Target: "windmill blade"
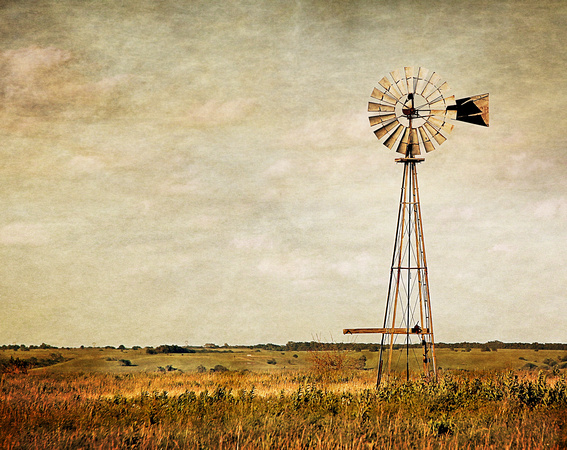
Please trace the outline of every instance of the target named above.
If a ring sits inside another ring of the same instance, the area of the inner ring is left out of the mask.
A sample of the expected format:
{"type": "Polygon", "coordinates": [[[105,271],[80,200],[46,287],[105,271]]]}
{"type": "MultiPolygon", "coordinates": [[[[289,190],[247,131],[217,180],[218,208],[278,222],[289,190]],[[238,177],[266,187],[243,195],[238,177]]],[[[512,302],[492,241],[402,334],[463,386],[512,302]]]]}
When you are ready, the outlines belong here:
{"type": "Polygon", "coordinates": [[[445,134],[448,134],[453,131],[454,125],[448,123],[443,120],[436,117],[430,117],[427,121],[427,122],[441,131],[445,134]]]}
{"type": "Polygon", "coordinates": [[[388,93],[397,100],[399,100],[402,96],[402,95],[395,85],[391,84],[387,77],[383,77],[379,82],[379,83],[385,90],[388,93]]]}
{"type": "Polygon", "coordinates": [[[374,116],[369,117],[370,126],[373,126],[378,125],[382,123],[396,118],[396,114],[384,114],[386,115],[374,116]]]}
{"type": "Polygon", "coordinates": [[[368,109],[369,112],[392,112],[396,111],[394,106],[378,104],[378,103],[369,102],[368,109]]]}
{"type": "Polygon", "coordinates": [[[434,109],[437,108],[445,108],[455,104],[455,96],[444,97],[443,95],[435,95],[439,93],[437,91],[428,96],[430,97],[425,99],[428,101],[430,108],[434,109]]]}
{"type": "Polygon", "coordinates": [[[432,137],[439,145],[443,143],[446,139],[437,129],[428,122],[424,122],[424,126],[429,133],[432,137]]]}
{"type": "Polygon", "coordinates": [[[418,71],[418,75],[417,76],[415,92],[417,93],[421,93],[425,87],[425,86],[427,82],[426,78],[429,71],[426,69],[422,67],[420,67],[418,71]]]}
{"type": "Polygon", "coordinates": [[[408,155],[408,147],[410,135],[410,128],[405,128],[405,130],[402,138],[398,146],[396,151],[405,155],[408,155]]]}
{"type": "Polygon", "coordinates": [[[447,82],[445,82],[440,86],[439,86],[438,90],[443,94],[444,94],[450,91],[450,88],[447,82]]]}
{"type": "Polygon", "coordinates": [[[418,129],[421,139],[427,153],[428,152],[433,151],[435,148],[429,138],[424,128],[425,127],[419,127],[418,129]]]}
{"type": "Polygon", "coordinates": [[[444,118],[455,119],[456,119],[456,110],[445,109],[443,110],[431,110],[431,115],[434,116],[443,116],[444,118]]]}
{"type": "Polygon", "coordinates": [[[408,148],[409,152],[409,156],[416,156],[421,154],[420,148],[420,144],[419,142],[417,129],[411,127],[410,132],[408,148]]]}
{"type": "Polygon", "coordinates": [[[378,139],[381,139],[399,124],[398,120],[394,120],[386,124],[384,124],[375,130],[374,129],[374,133],[378,139]]]}
{"type": "Polygon", "coordinates": [[[414,93],[415,91],[414,81],[413,74],[413,67],[405,67],[404,69],[406,82],[407,92],[410,93],[414,93]]]}
{"type": "Polygon", "coordinates": [[[428,111],[424,114],[420,113],[420,117],[426,118],[429,117],[437,117],[443,119],[449,118],[450,119],[456,119],[456,112],[455,110],[443,109],[433,109],[429,111],[428,111]]]}
{"type": "Polygon", "coordinates": [[[432,92],[436,90],[436,84],[440,79],[440,77],[437,73],[433,72],[429,79],[427,81],[425,85],[424,89],[421,93],[422,96],[427,98],[432,92]]]}
{"type": "Polygon", "coordinates": [[[402,95],[406,95],[407,93],[407,88],[406,84],[401,77],[398,70],[393,70],[390,74],[398,89],[401,93],[402,95]]]}
{"type": "Polygon", "coordinates": [[[385,146],[391,149],[394,144],[402,132],[405,128],[400,124],[392,134],[388,137],[384,143],[385,146]]]}
{"type": "Polygon", "coordinates": [[[456,105],[449,108],[456,111],[456,120],[488,127],[489,125],[489,93],[477,95],[456,100],[456,105]]]}
{"type": "Polygon", "coordinates": [[[374,88],[371,97],[376,99],[384,103],[394,105],[396,104],[397,100],[394,96],[388,93],[384,92],[383,92],[377,88],[374,88]]]}

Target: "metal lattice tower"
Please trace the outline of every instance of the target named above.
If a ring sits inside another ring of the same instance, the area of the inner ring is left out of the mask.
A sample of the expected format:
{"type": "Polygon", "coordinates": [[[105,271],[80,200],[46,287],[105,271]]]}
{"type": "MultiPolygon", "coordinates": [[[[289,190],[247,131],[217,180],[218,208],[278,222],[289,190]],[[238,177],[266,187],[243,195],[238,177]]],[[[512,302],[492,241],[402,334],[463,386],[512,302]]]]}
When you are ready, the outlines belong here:
{"type": "Polygon", "coordinates": [[[404,77],[397,71],[390,72],[390,77],[383,77],[379,82],[380,87],[373,90],[368,110],[371,114],[369,121],[378,140],[384,138],[384,145],[404,155],[395,162],[404,164],[396,233],[384,319],[382,328],[352,328],[343,330],[343,334],[377,333],[382,334],[379,357],[377,387],[384,376],[390,377],[403,376],[409,381],[411,371],[421,372],[427,379],[435,379],[437,372],[429,284],[416,165],[425,159],[416,157],[424,150],[430,152],[443,143],[454,127],[449,120],[458,120],[485,126],[489,125],[488,93],[456,100],[454,96],[448,96],[449,87],[434,71],[429,77],[427,69],[404,67],[404,77]]]}

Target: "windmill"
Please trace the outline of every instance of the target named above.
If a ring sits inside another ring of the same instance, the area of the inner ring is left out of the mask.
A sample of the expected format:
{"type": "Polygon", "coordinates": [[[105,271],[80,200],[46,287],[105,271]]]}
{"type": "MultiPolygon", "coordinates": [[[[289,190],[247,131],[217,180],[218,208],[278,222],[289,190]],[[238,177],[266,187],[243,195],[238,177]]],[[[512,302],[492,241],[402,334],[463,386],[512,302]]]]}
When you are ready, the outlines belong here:
{"type": "Polygon", "coordinates": [[[370,124],[376,137],[389,149],[393,149],[405,156],[394,161],[403,164],[403,174],[396,233],[384,319],[382,328],[351,328],[343,330],[343,334],[378,333],[382,335],[379,354],[377,386],[381,383],[382,376],[400,376],[405,372],[408,382],[410,377],[410,370],[421,371],[426,378],[435,379],[437,374],[432,314],[416,165],[424,161],[421,153],[433,151],[446,140],[453,127],[452,121],[456,120],[489,127],[489,93],[455,100],[454,95],[449,95],[449,86],[439,75],[424,68],[405,67],[403,71],[396,70],[381,79],[378,87],[373,89],[368,107],[370,124]]]}

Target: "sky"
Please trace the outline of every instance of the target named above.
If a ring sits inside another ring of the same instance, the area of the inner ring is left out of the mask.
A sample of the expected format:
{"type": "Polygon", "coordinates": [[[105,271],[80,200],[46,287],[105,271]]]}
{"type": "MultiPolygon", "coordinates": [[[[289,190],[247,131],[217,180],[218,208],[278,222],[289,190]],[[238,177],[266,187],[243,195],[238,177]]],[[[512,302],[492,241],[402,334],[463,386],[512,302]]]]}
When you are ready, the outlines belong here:
{"type": "Polygon", "coordinates": [[[422,66],[440,74],[458,98],[490,92],[490,128],[458,122],[448,140],[418,166],[421,204],[436,342],[566,342],[567,160],[566,115],[560,111],[567,98],[566,82],[567,2],[547,0],[270,1],[150,0],[1,0],[0,5],[0,299],[1,311],[0,344],[49,344],[58,346],[190,344],[244,345],[293,341],[372,342],[379,336],[342,336],[342,328],[380,326],[383,320],[403,168],[393,161],[399,156],[381,144],[369,128],[367,106],[373,88],[386,73],[407,66],[422,66]]]}

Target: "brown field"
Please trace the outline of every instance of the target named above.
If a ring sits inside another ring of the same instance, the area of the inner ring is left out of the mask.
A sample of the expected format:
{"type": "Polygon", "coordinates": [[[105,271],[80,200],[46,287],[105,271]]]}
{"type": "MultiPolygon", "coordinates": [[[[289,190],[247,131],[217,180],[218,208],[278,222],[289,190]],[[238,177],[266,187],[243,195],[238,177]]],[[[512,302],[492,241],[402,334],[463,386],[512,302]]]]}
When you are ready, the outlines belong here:
{"type": "Polygon", "coordinates": [[[438,364],[442,367],[437,384],[419,379],[383,383],[380,390],[375,390],[377,352],[327,352],[328,358],[349,362],[366,355],[366,370],[357,370],[347,363],[337,370],[332,366],[317,365],[314,355],[324,353],[259,351],[246,349],[232,349],[232,353],[148,354],[143,350],[94,349],[53,349],[22,351],[0,351],[0,358],[48,358],[54,353],[62,355],[67,361],[50,366],[30,370],[26,373],[5,373],[0,376],[0,448],[106,448],[289,449],[477,448],[514,449],[567,448],[567,390],[562,362],[566,351],[500,350],[496,352],[438,350],[438,364]],[[219,364],[230,371],[197,373],[198,365],[210,369],[219,364]],[[526,363],[537,364],[537,369],[523,369],[526,363]],[[130,360],[131,366],[122,366],[119,360],[130,360]]]}

